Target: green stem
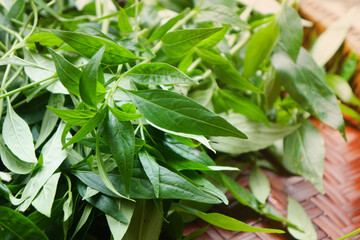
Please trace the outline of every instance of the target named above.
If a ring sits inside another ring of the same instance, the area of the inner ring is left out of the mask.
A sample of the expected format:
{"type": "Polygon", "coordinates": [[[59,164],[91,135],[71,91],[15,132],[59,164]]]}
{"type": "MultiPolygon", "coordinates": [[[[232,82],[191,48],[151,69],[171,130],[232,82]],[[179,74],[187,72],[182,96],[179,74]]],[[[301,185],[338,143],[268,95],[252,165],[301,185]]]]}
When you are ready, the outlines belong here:
{"type": "Polygon", "coordinates": [[[351,237],[352,236],[358,233],[360,233],[360,228],[358,228],[358,229],[342,237],[337,239],[338,240],[344,240],[351,237]]]}
{"type": "MultiPolygon", "coordinates": [[[[5,85],[10,72],[11,66],[11,64],[7,65],[1,84],[1,87],[0,94],[3,94],[4,92],[4,87],[5,85]]],[[[0,120],[2,115],[3,109],[3,98],[1,98],[0,101],[0,120]]]]}
{"type": "MultiPolygon", "coordinates": [[[[15,89],[15,90],[8,92],[4,94],[0,95],[0,101],[4,98],[8,96],[12,95],[18,92],[20,92],[24,90],[40,84],[47,81],[52,80],[54,80],[53,77],[48,78],[43,80],[37,81],[39,82],[34,82],[23,87],[15,89]]],[[[3,93],[3,90],[1,90],[1,93],[3,93]]],[[[1,111],[1,107],[0,109],[1,111]]],[[[0,115],[1,117],[1,113],[0,115]]]]}

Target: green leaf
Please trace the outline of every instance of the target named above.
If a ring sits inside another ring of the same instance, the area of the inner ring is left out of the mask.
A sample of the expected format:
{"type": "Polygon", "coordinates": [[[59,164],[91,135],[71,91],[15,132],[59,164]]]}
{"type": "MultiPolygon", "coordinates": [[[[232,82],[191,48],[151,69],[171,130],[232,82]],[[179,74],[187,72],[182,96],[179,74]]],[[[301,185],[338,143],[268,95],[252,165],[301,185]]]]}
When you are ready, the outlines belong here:
{"type": "Polygon", "coordinates": [[[184,55],[188,52],[199,43],[213,34],[221,30],[223,28],[204,28],[202,29],[191,29],[179,30],[167,33],[162,37],[161,42],[162,40],[163,49],[166,55],[173,58],[180,57],[184,55]]]}
{"type": "Polygon", "coordinates": [[[32,171],[36,165],[36,162],[27,162],[20,159],[16,156],[6,147],[4,142],[2,138],[0,138],[0,150],[1,160],[5,167],[11,171],[18,174],[26,174],[32,171]]]}
{"type": "Polygon", "coordinates": [[[194,240],[199,238],[200,237],[206,232],[210,225],[208,225],[204,227],[193,231],[187,235],[185,236],[183,240],[194,240]]]}
{"type": "Polygon", "coordinates": [[[48,48],[48,50],[52,57],[55,64],[57,74],[60,81],[69,92],[75,95],[80,96],[79,87],[79,83],[82,73],[80,70],[62,56],[58,54],[54,51],[52,49],[48,48]]]}
{"type": "Polygon", "coordinates": [[[31,203],[34,199],[41,188],[59,167],[67,156],[66,151],[63,151],[61,147],[62,146],[61,141],[61,135],[65,126],[64,124],[60,124],[57,130],[49,141],[45,145],[42,150],[43,158],[43,164],[39,170],[34,174],[33,174],[28,182],[25,187],[22,194],[21,199],[24,199],[24,202],[20,205],[19,210],[24,211],[29,207],[31,203]]]}
{"type": "Polygon", "coordinates": [[[33,68],[35,68],[47,71],[52,71],[52,70],[48,68],[38,64],[20,58],[16,56],[11,56],[4,58],[0,59],[0,66],[4,66],[10,64],[20,66],[25,66],[33,68]]]}
{"type": "Polygon", "coordinates": [[[74,125],[81,126],[85,125],[96,113],[92,111],[86,110],[75,110],[59,109],[48,106],[47,105],[47,109],[48,109],[59,117],[66,122],[74,125]]]}
{"type": "Polygon", "coordinates": [[[340,76],[341,76],[347,81],[351,80],[350,79],[353,75],[356,70],[358,63],[357,57],[356,53],[351,53],[350,55],[343,63],[340,70],[340,76]]]}
{"type": "Polygon", "coordinates": [[[14,2],[11,8],[7,14],[6,16],[10,19],[13,18],[20,20],[22,20],[22,17],[24,13],[25,7],[25,1],[23,0],[18,0],[14,2]]]}
{"type": "Polygon", "coordinates": [[[100,48],[100,49],[90,60],[84,69],[81,77],[79,83],[79,90],[82,101],[92,108],[96,109],[97,107],[97,101],[96,94],[97,90],[98,74],[98,70],[105,50],[105,46],[104,46],[100,48]]]}
{"type": "Polygon", "coordinates": [[[150,181],[153,187],[156,198],[159,198],[160,184],[160,168],[159,163],[158,165],[154,156],[150,155],[148,151],[144,149],[145,150],[140,150],[138,154],[139,156],[140,161],[146,174],[150,181]]]}
{"type": "Polygon", "coordinates": [[[342,113],[358,121],[359,123],[360,121],[360,115],[357,111],[352,109],[352,108],[349,107],[344,104],[340,103],[340,108],[342,113]]]}
{"type": "Polygon", "coordinates": [[[210,138],[211,142],[211,145],[215,150],[231,154],[236,155],[247,152],[260,150],[265,148],[273,144],[276,140],[281,139],[290,134],[297,129],[300,125],[290,126],[284,126],[276,124],[271,123],[269,127],[261,123],[256,121],[250,120],[239,114],[231,113],[225,118],[232,124],[239,129],[243,129],[244,133],[247,135],[248,139],[244,140],[236,138],[214,137],[210,138]]]}
{"type": "Polygon", "coordinates": [[[63,149],[64,149],[72,144],[77,142],[82,139],[89,133],[93,130],[101,123],[105,116],[107,109],[105,108],[106,109],[102,109],[95,114],[77,133],[65,144],[64,143],[63,149]]]}
{"type": "Polygon", "coordinates": [[[271,60],[276,70],[277,75],[285,89],[296,102],[301,105],[304,109],[323,122],[331,127],[340,131],[345,137],[344,126],[344,122],[337,101],[336,97],[332,91],[326,83],[324,74],[314,61],[310,55],[306,50],[301,49],[296,63],[294,63],[288,55],[284,51],[277,49],[273,55],[271,60]]]}
{"type": "Polygon", "coordinates": [[[56,173],[51,176],[44,185],[41,190],[32,203],[36,210],[48,217],[50,218],[51,214],[52,205],[53,205],[57,187],[58,183],[61,173],[56,173]]]}
{"type": "Polygon", "coordinates": [[[244,61],[244,74],[245,78],[249,78],[253,76],[259,68],[263,61],[269,57],[277,42],[279,37],[279,25],[276,20],[272,20],[268,25],[262,28],[257,32],[250,37],[249,43],[246,50],[244,61]]]}
{"type": "Polygon", "coordinates": [[[31,221],[27,218],[21,214],[7,207],[0,206],[0,226],[2,227],[2,231],[8,231],[12,236],[16,237],[11,239],[19,239],[24,240],[28,239],[39,240],[46,240],[48,239],[46,235],[31,221]]]}
{"type": "Polygon", "coordinates": [[[95,53],[99,51],[101,47],[105,45],[105,51],[102,59],[102,63],[110,65],[116,65],[128,62],[134,60],[140,59],[133,54],[125,48],[113,42],[103,38],[88,35],[81,33],[71,32],[67,31],[53,30],[53,33],[60,38],[74,49],[87,58],[91,58],[95,53]]]}
{"type": "Polygon", "coordinates": [[[172,84],[188,84],[192,85],[199,84],[193,80],[189,77],[176,68],[168,64],[164,63],[145,63],[134,66],[130,71],[126,72],[126,78],[130,79],[138,83],[143,84],[151,85],[172,84]]]}
{"type": "Polygon", "coordinates": [[[208,49],[202,48],[198,47],[200,48],[196,48],[196,52],[200,55],[201,59],[208,63],[213,65],[230,64],[229,60],[220,55],[221,54],[217,51],[213,49],[208,49]]]}
{"type": "Polygon", "coordinates": [[[301,21],[301,19],[296,11],[291,7],[284,3],[284,8],[281,13],[279,19],[280,32],[280,36],[279,43],[283,45],[286,51],[293,61],[296,61],[299,52],[302,45],[303,37],[303,27],[301,21]]]}
{"type": "Polygon", "coordinates": [[[64,215],[63,216],[63,222],[65,222],[69,219],[73,212],[73,207],[74,203],[73,201],[72,192],[69,192],[68,194],[68,198],[66,200],[63,205],[63,211],[64,215]]]}
{"type": "Polygon", "coordinates": [[[230,24],[237,27],[242,28],[249,28],[249,25],[245,22],[241,20],[234,10],[236,10],[224,5],[218,5],[216,4],[201,10],[195,20],[197,22],[211,22],[225,24],[230,24]]]}
{"type": "MultiPolygon", "coordinates": [[[[213,196],[206,193],[201,190],[196,186],[189,182],[178,174],[160,166],[160,184],[159,199],[181,199],[216,204],[222,202],[213,196]]],[[[137,164],[134,168],[130,186],[130,193],[129,197],[133,199],[154,199],[155,197],[154,190],[143,169],[137,164]]],[[[109,190],[102,182],[100,176],[91,171],[81,170],[77,170],[72,173],[88,186],[109,196],[117,197],[116,195],[109,190]]],[[[110,179],[117,191],[124,195],[125,195],[125,188],[120,175],[116,174],[109,174],[110,179]]]]}
{"type": "Polygon", "coordinates": [[[249,186],[256,199],[263,204],[265,204],[271,190],[270,185],[270,183],[266,176],[259,167],[255,167],[251,169],[251,170],[249,178],[249,186]]]}
{"type": "Polygon", "coordinates": [[[285,138],[284,143],[284,158],[282,163],[286,169],[295,174],[301,175],[307,180],[311,182],[316,188],[319,192],[323,192],[323,171],[324,167],[325,151],[324,142],[322,136],[317,128],[308,120],[307,120],[302,123],[301,127],[285,138]]]}
{"type": "Polygon", "coordinates": [[[359,106],[360,105],[360,101],[353,92],[352,88],[349,84],[345,79],[338,75],[332,74],[327,74],[326,76],[326,80],[331,89],[333,90],[337,97],[341,99],[344,103],[350,104],[355,106],[359,106]]]}
{"type": "Polygon", "coordinates": [[[229,62],[228,64],[222,64],[214,65],[211,67],[213,71],[219,80],[224,83],[234,88],[245,91],[249,90],[255,93],[261,93],[261,90],[253,85],[238,72],[235,68],[232,63],[229,62]]]}
{"type": "Polygon", "coordinates": [[[110,180],[107,172],[105,168],[105,166],[100,150],[100,140],[101,140],[99,132],[97,132],[96,137],[96,155],[97,165],[99,172],[101,178],[106,187],[113,193],[118,197],[122,198],[126,198],[126,197],[117,191],[110,180]]]}
{"type": "Polygon", "coordinates": [[[174,206],[175,204],[175,209],[178,211],[186,212],[187,213],[192,214],[213,225],[227,230],[234,231],[255,232],[278,233],[284,233],[284,231],[276,229],[259,228],[248,225],[238,220],[219,213],[205,213],[189,207],[182,205],[173,203],[174,206]]]}
{"type": "Polygon", "coordinates": [[[317,234],[311,221],[307,215],[307,214],[301,205],[296,201],[289,196],[288,197],[288,204],[287,209],[288,219],[296,224],[296,226],[301,229],[299,230],[288,226],[288,230],[293,237],[300,240],[316,240],[317,238],[317,234]]]}
{"type": "Polygon", "coordinates": [[[27,43],[33,43],[37,42],[43,46],[48,46],[52,47],[55,46],[59,46],[64,42],[53,33],[51,32],[35,32],[37,33],[33,33],[30,37],[29,36],[26,40],[27,43]]]}
{"type": "Polygon", "coordinates": [[[37,159],[35,155],[35,150],[33,142],[33,137],[31,133],[30,129],[27,123],[19,116],[16,113],[11,106],[11,102],[8,101],[7,109],[7,113],[2,127],[2,133],[4,141],[7,146],[11,151],[15,155],[24,162],[28,164],[37,164],[37,159]]]}
{"type": "Polygon", "coordinates": [[[93,207],[91,204],[86,204],[83,212],[81,216],[80,220],[79,220],[75,230],[71,239],[75,239],[74,238],[79,231],[86,223],[89,218],[90,215],[92,211],[93,207]]]}
{"type": "Polygon", "coordinates": [[[246,136],[239,130],[234,127],[225,120],[192,100],[180,94],[173,92],[162,90],[146,90],[144,91],[126,91],[126,92],[136,106],[144,115],[149,121],[162,128],[172,131],[197,135],[214,136],[231,136],[241,138],[246,138],[246,136]]]}
{"type": "Polygon", "coordinates": [[[111,112],[118,120],[119,121],[129,121],[138,119],[142,117],[144,115],[140,114],[130,113],[123,111],[120,110],[115,108],[109,107],[109,108],[111,112]]]}
{"type": "Polygon", "coordinates": [[[134,154],[135,148],[135,139],[133,127],[130,121],[118,121],[114,115],[110,111],[105,120],[104,125],[104,129],[103,134],[109,146],[111,152],[114,158],[123,181],[125,185],[126,194],[128,195],[130,191],[131,178],[132,174],[134,154]]]}
{"type": "Polygon", "coordinates": [[[120,7],[119,9],[118,26],[120,30],[120,31],[125,32],[133,32],[133,30],[128,18],[128,17],[124,9],[120,7]]]}
{"type": "Polygon", "coordinates": [[[112,217],[110,215],[106,215],[106,218],[112,235],[114,239],[122,239],[126,232],[128,228],[135,209],[135,205],[134,203],[127,200],[121,199],[117,199],[116,201],[120,212],[124,215],[127,220],[128,218],[128,224],[123,223],[112,217]]]}
{"type": "Polygon", "coordinates": [[[162,25],[154,31],[146,43],[150,43],[163,37],[179,20],[181,20],[188,11],[188,9],[185,9],[185,10],[176,16],[170,19],[164,24],[162,25]]]}
{"type": "MultiPolygon", "coordinates": [[[[35,149],[37,149],[47,138],[51,133],[55,127],[57,122],[58,118],[54,113],[47,109],[45,112],[41,125],[39,136],[37,140],[35,145],[35,149]]],[[[51,94],[50,98],[48,103],[50,107],[54,107],[57,108],[63,106],[65,99],[63,95],[57,94],[51,94]]]]}
{"type": "Polygon", "coordinates": [[[215,47],[223,38],[224,40],[225,35],[229,29],[230,29],[231,25],[225,25],[222,30],[219,31],[211,35],[211,36],[204,40],[200,42],[197,46],[199,48],[205,48],[209,49],[215,47]]]}
{"type": "Polygon", "coordinates": [[[357,13],[357,8],[351,8],[348,12],[329,26],[320,36],[315,43],[311,50],[311,54],[318,65],[322,67],[327,63],[336,52],[342,44],[352,24],[354,18],[357,13]]]}
{"type": "Polygon", "coordinates": [[[220,89],[218,92],[225,100],[225,102],[229,108],[233,110],[234,112],[239,113],[249,118],[263,123],[269,126],[269,122],[265,114],[254,102],[247,98],[236,94],[228,90],[224,89],[220,89]]]}
{"type": "MultiPolygon", "coordinates": [[[[116,202],[115,199],[100,193],[96,195],[86,199],[85,201],[86,201],[98,209],[102,212],[112,217],[125,224],[129,223],[128,219],[119,211],[118,212],[118,207],[116,202]]],[[[84,196],[86,191],[86,187],[87,186],[80,182],[77,184],[77,188],[79,192],[79,193],[82,197],[84,196]]]]}

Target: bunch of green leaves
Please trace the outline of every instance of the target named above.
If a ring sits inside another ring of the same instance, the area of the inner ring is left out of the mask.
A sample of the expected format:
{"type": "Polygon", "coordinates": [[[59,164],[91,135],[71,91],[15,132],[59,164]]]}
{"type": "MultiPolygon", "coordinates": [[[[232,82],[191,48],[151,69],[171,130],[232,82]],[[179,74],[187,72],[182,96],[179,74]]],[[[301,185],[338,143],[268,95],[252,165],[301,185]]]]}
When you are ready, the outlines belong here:
{"type": "MultiPolygon", "coordinates": [[[[198,217],[214,225],[234,231],[282,233],[282,230],[255,228],[233,218],[217,213],[204,213],[212,204],[229,203],[223,192],[230,191],[238,201],[264,216],[287,224],[290,233],[300,239],[317,239],[301,206],[290,200],[288,220],[265,203],[271,187],[260,167],[272,164],[261,165],[258,152],[283,139],[284,157],[281,163],[290,172],[301,175],[321,191],[324,155],[324,145],[320,133],[308,118],[313,116],[344,134],[344,124],[335,95],[327,84],[324,72],[302,46],[302,22],[296,11],[284,3],[274,15],[262,15],[250,6],[242,5],[235,0],[189,1],[128,1],[119,5],[117,1],[94,1],[83,6],[81,1],[54,1],[47,3],[41,0],[9,0],[0,2],[0,79],[0,116],[3,116],[0,143],[1,202],[0,235],[4,238],[18,237],[24,239],[68,239],[99,238],[128,239],[182,239],[184,222],[188,214],[198,217]],[[207,155],[216,151],[232,155],[252,156],[250,180],[251,193],[238,185],[228,172],[239,172],[238,168],[217,163],[207,155]]],[[[195,238],[202,230],[184,238],[195,238]]]]}

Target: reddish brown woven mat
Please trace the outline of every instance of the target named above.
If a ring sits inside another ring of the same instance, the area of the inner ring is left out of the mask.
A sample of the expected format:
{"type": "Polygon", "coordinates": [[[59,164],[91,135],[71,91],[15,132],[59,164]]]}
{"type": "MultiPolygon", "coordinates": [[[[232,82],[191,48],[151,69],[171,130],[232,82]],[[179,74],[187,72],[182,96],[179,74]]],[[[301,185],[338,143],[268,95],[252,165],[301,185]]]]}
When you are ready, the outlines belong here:
{"type": "MultiPolygon", "coordinates": [[[[286,217],[287,195],[289,195],[301,203],[313,223],[318,235],[318,239],[335,239],[351,232],[360,227],[360,131],[353,128],[347,127],[346,130],[348,142],[344,141],[338,132],[325,126],[316,120],[314,123],[319,129],[324,137],[326,149],[326,156],[324,174],[324,186],[325,194],[319,194],[311,184],[303,180],[303,178],[296,176],[282,176],[269,171],[265,171],[271,183],[271,193],[268,202],[280,213],[286,217]]],[[[271,240],[278,239],[293,239],[290,235],[286,235],[258,233],[253,233],[233,232],[221,229],[211,226],[203,236],[197,239],[204,240],[219,240],[223,239],[240,240],[267,239],[271,240]]],[[[230,205],[219,209],[222,212],[254,226],[260,227],[285,228],[281,224],[264,219],[252,212],[252,210],[242,206],[230,198],[230,205]]],[[[201,220],[197,220],[185,227],[185,235],[194,230],[208,225],[201,220]]],[[[248,172],[244,171],[238,179],[238,183],[243,186],[248,187],[248,172]]],[[[360,235],[352,238],[350,239],[360,239],[360,235]]]]}

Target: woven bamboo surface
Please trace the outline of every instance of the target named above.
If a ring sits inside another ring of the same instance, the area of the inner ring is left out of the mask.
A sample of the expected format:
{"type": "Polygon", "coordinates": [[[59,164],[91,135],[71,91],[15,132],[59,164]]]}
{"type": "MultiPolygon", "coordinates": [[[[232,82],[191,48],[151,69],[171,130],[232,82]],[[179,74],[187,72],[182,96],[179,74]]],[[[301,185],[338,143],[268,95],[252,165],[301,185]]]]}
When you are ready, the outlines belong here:
{"type": "MultiPolygon", "coordinates": [[[[288,176],[280,175],[270,171],[264,170],[271,183],[271,193],[267,202],[279,212],[286,217],[287,195],[289,195],[299,202],[303,206],[311,220],[318,234],[318,239],[336,239],[349,233],[360,227],[360,131],[351,127],[346,128],[348,142],[345,142],[339,133],[317,121],[313,121],[321,132],[325,140],[326,156],[324,171],[324,187],[325,193],[321,194],[309,183],[299,176],[288,176]]],[[[236,218],[256,227],[268,227],[285,229],[282,224],[265,219],[239,204],[230,197],[230,205],[216,210],[236,218]]],[[[232,232],[211,226],[207,231],[199,240],[220,240],[224,239],[239,240],[245,240],[266,239],[270,240],[285,239],[293,239],[290,235],[286,234],[285,235],[256,233],[232,232]]],[[[186,226],[185,231],[185,235],[208,224],[200,220],[196,221],[186,226]]],[[[248,189],[248,171],[244,171],[239,177],[237,182],[248,189]]],[[[351,239],[360,239],[360,235],[351,237],[351,239]]]]}

